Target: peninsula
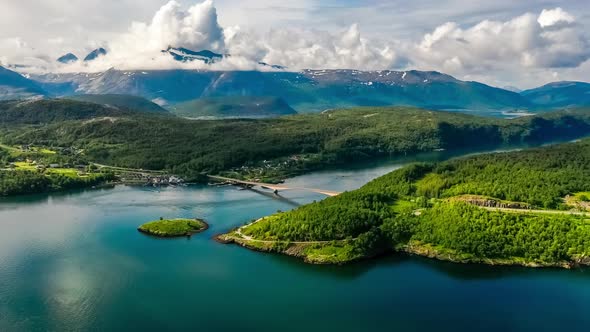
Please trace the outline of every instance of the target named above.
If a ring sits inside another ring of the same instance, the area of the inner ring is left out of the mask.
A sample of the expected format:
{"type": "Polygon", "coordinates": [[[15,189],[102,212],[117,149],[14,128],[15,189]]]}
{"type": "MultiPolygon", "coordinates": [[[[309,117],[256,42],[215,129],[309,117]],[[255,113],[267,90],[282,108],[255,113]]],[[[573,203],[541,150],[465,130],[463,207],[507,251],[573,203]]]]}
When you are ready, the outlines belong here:
{"type": "Polygon", "coordinates": [[[392,252],[402,252],[456,262],[537,267],[550,266],[568,268],[590,264],[590,213],[583,203],[590,188],[590,139],[577,142],[514,152],[485,154],[436,163],[415,164],[395,171],[372,181],[360,189],[264,218],[219,237],[220,241],[236,243],[255,250],[277,252],[302,258],[308,263],[329,264],[341,264],[392,252]]]}

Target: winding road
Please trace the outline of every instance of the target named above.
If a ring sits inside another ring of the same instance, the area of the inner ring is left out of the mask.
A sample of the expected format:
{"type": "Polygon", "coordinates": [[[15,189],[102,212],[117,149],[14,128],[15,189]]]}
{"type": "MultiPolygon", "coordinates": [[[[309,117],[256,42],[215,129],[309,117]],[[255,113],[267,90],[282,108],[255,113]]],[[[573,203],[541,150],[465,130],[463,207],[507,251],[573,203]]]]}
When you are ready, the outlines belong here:
{"type": "Polygon", "coordinates": [[[525,209],[505,208],[487,207],[483,207],[479,206],[479,207],[490,211],[494,211],[512,213],[519,213],[524,214],[528,213],[533,214],[548,214],[569,215],[573,215],[586,217],[590,217],[590,213],[588,212],[571,211],[551,210],[529,210],[525,209]]]}

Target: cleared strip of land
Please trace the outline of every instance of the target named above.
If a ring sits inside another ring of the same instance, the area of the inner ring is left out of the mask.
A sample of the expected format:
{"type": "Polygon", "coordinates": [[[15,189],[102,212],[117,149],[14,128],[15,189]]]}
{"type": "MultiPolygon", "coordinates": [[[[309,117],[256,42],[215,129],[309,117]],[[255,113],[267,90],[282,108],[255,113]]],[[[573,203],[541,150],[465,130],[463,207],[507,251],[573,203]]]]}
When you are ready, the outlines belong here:
{"type": "Polygon", "coordinates": [[[511,213],[517,213],[540,214],[551,214],[566,215],[570,215],[583,216],[590,217],[590,213],[586,212],[572,211],[550,210],[542,210],[522,209],[508,208],[486,207],[479,207],[491,211],[497,211],[511,213]]]}

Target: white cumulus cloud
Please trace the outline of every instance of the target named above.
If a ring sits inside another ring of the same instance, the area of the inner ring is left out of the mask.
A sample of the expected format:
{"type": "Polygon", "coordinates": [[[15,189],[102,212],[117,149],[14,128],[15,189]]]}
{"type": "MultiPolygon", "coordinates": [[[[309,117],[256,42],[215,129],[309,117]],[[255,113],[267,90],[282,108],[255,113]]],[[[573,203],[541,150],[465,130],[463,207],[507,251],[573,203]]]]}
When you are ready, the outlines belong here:
{"type": "MultiPolygon", "coordinates": [[[[141,22],[133,22],[127,32],[115,38],[105,46],[109,54],[90,63],[77,63],[63,66],[62,70],[73,71],[99,71],[114,67],[122,69],[161,69],[180,68],[189,69],[208,68],[202,63],[181,63],[173,60],[171,56],[161,52],[169,47],[183,47],[195,50],[207,49],[212,51],[225,52],[224,32],[217,19],[217,11],[211,0],[207,0],[189,7],[185,11],[179,3],[173,0],[162,6],[154,15],[149,23],[141,22]]],[[[240,60],[232,59],[229,63],[241,64],[240,60]]]]}
{"type": "Polygon", "coordinates": [[[548,9],[543,10],[538,18],[538,22],[543,28],[553,26],[559,24],[569,24],[574,22],[575,18],[571,15],[563,10],[562,8],[558,7],[558,8],[546,10],[548,9]]]}
{"type": "Polygon", "coordinates": [[[185,10],[175,1],[170,1],[158,10],[149,24],[138,22],[133,23],[129,33],[125,34],[120,40],[116,40],[113,46],[114,50],[125,51],[128,47],[138,51],[152,52],[165,49],[169,46],[182,46],[193,49],[209,49],[213,51],[224,51],[224,37],[223,30],[218,23],[216,10],[211,0],[207,0],[185,10]]]}
{"type": "MultiPolygon", "coordinates": [[[[519,3],[517,12],[492,19],[479,19],[486,13],[481,13],[467,21],[448,19],[449,15],[429,23],[419,22],[422,29],[420,34],[400,37],[395,30],[380,32],[380,39],[366,33],[367,18],[357,13],[366,9],[350,8],[346,24],[309,26],[292,23],[308,20],[310,15],[327,12],[331,7],[317,7],[317,1],[312,0],[281,7],[282,2],[277,0],[265,0],[266,8],[257,0],[247,0],[242,7],[230,7],[231,18],[242,15],[259,21],[263,13],[282,13],[281,20],[286,22],[262,30],[260,21],[253,26],[220,25],[218,11],[212,0],[195,3],[190,0],[174,0],[154,8],[155,0],[146,0],[145,4],[152,3],[152,16],[147,12],[120,32],[112,31],[95,38],[91,36],[87,44],[77,43],[74,51],[69,34],[58,35],[38,41],[32,46],[23,39],[0,34],[0,63],[31,64],[30,70],[59,71],[102,71],[113,67],[121,70],[140,69],[266,70],[272,70],[258,62],[284,66],[291,70],[308,69],[357,69],[366,70],[399,69],[435,70],[449,73],[461,79],[473,79],[500,86],[509,85],[529,86],[557,78],[562,79],[580,77],[580,72],[587,72],[590,55],[590,34],[586,32],[584,25],[586,16],[576,12],[582,21],[561,7],[543,9],[540,4],[529,6],[519,3]],[[169,47],[183,47],[197,51],[204,49],[232,55],[211,66],[198,61],[184,64],[161,52],[169,47]],[[104,46],[110,53],[90,63],[58,64],[54,59],[71,50],[83,59],[87,50],[104,46]],[[298,19],[288,24],[289,12],[298,19]],[[356,15],[363,26],[353,23],[356,15]]],[[[68,24],[83,5],[76,3],[71,9],[72,13],[66,13],[53,24],[59,25],[68,24]]],[[[45,10],[66,7],[65,0],[42,0],[45,10]]],[[[388,22],[394,18],[400,25],[413,17],[411,12],[401,16],[385,12],[388,22]]],[[[370,8],[375,16],[381,8],[391,10],[392,6],[382,4],[370,8]]],[[[132,8],[133,0],[122,0],[120,8],[132,8]]],[[[71,34],[81,34],[84,30],[83,26],[74,26],[71,34]]],[[[95,24],[101,24],[107,19],[101,15],[92,19],[95,24]]],[[[11,11],[23,9],[15,3],[8,6],[11,11]]],[[[228,9],[229,1],[216,0],[227,6],[219,8],[228,9]]],[[[111,2],[107,2],[109,8],[118,8],[111,2]]],[[[506,6],[507,0],[498,0],[506,6]]],[[[21,0],[28,4],[34,0],[21,0]]],[[[230,23],[226,16],[222,22],[230,23]]],[[[95,4],[100,0],[88,0],[95,4]]],[[[481,8],[483,1],[475,7],[481,8]]]]}
{"type": "Polygon", "coordinates": [[[574,17],[560,8],[549,10],[543,10],[540,15],[528,13],[506,21],[493,21],[485,20],[472,26],[464,28],[453,22],[443,24],[424,36],[422,40],[416,44],[409,55],[415,66],[436,69],[458,75],[499,75],[522,74],[525,70],[537,69],[574,68],[579,66],[590,58],[590,45],[588,37],[576,23],[574,17]]]}
{"type": "Polygon", "coordinates": [[[229,29],[230,33],[226,42],[231,54],[245,54],[258,59],[266,63],[285,66],[292,70],[301,69],[327,69],[344,68],[361,69],[392,68],[397,58],[396,54],[390,45],[361,37],[358,25],[352,24],[348,29],[334,33],[323,31],[299,29],[274,29],[262,36],[255,33],[249,33],[234,29],[229,29]]]}
{"type": "Polygon", "coordinates": [[[218,22],[217,12],[212,0],[207,0],[185,9],[175,1],[170,1],[159,9],[149,23],[141,22],[133,22],[128,32],[115,38],[105,46],[110,53],[90,63],[77,63],[60,66],[60,71],[100,71],[113,67],[121,69],[168,69],[172,68],[226,70],[270,70],[270,67],[260,66],[260,62],[287,67],[291,70],[311,68],[347,68],[364,69],[389,68],[393,66],[397,58],[392,45],[363,38],[358,25],[353,24],[345,30],[334,33],[324,31],[301,29],[273,29],[266,33],[243,30],[238,26],[222,28],[218,22]],[[230,55],[212,66],[196,61],[189,63],[175,62],[169,54],[161,53],[170,46],[187,48],[198,51],[205,49],[230,55]]]}

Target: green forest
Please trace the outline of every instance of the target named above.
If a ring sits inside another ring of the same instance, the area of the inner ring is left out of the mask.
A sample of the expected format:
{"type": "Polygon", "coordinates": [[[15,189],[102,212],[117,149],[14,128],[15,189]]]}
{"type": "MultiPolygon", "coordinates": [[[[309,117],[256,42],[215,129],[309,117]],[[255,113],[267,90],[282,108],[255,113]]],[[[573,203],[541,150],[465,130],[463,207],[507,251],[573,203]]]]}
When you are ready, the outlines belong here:
{"type": "Polygon", "coordinates": [[[378,158],[395,157],[437,150],[478,149],[520,144],[531,145],[580,137],[590,133],[590,113],[586,110],[570,110],[510,120],[474,116],[404,107],[361,108],[328,111],[321,114],[292,115],[274,119],[195,121],[169,116],[119,110],[94,104],[59,100],[46,100],[35,103],[0,106],[0,142],[10,145],[33,144],[38,146],[75,148],[84,151],[84,155],[91,161],[108,165],[155,170],[165,170],[189,180],[196,180],[204,173],[253,178],[279,178],[329,166],[378,158]]]}
{"type": "Polygon", "coordinates": [[[0,171],[0,196],[5,196],[29,194],[49,192],[84,188],[100,184],[113,179],[113,175],[106,173],[98,173],[92,174],[86,177],[75,177],[59,174],[51,174],[49,175],[34,171],[0,171]]]}
{"type": "Polygon", "coordinates": [[[325,251],[337,256],[339,263],[393,250],[397,250],[460,261],[518,264],[560,265],[572,263],[590,264],[590,222],[588,215],[569,213],[564,203],[564,196],[590,191],[590,139],[578,142],[506,153],[492,153],[431,164],[415,164],[393,172],[371,182],[359,189],[287,212],[274,215],[244,228],[243,233],[257,239],[287,243],[297,241],[333,241],[328,245],[315,245],[307,249],[310,254],[325,251]],[[505,201],[521,202],[523,206],[529,206],[532,211],[512,212],[482,208],[454,198],[462,195],[479,195],[505,201]]]}
{"type": "MultiPolygon", "coordinates": [[[[23,102],[0,102],[0,191],[1,196],[88,187],[113,179],[113,174],[69,168],[65,165],[88,165],[92,162],[115,166],[167,171],[190,180],[201,179],[205,173],[264,179],[275,179],[333,165],[386,157],[397,157],[438,150],[481,149],[512,145],[533,145],[581,137],[590,133],[590,113],[585,109],[568,110],[509,120],[401,107],[361,108],[327,111],[320,114],[293,115],[274,119],[193,121],[166,114],[134,111],[72,100],[42,100],[23,102]],[[52,162],[58,164],[57,168],[46,168],[52,162]]],[[[244,234],[277,243],[316,241],[303,254],[321,259],[325,256],[336,257],[332,262],[348,261],[393,250],[399,250],[437,256],[440,252],[457,259],[474,261],[488,259],[547,264],[584,261],[589,254],[585,216],[563,213],[570,208],[564,197],[590,191],[590,141],[506,153],[495,153],[431,164],[416,164],[374,180],[360,189],[285,213],[275,215],[244,229],[244,234]],[[530,213],[522,214],[488,210],[457,197],[473,195],[514,205],[554,211],[550,214],[530,213]]]]}
{"type": "Polygon", "coordinates": [[[90,165],[85,157],[78,151],[70,149],[52,150],[29,145],[14,147],[0,145],[0,197],[5,196],[29,194],[67,190],[84,188],[98,185],[116,179],[113,173],[101,171],[90,165]]]}

